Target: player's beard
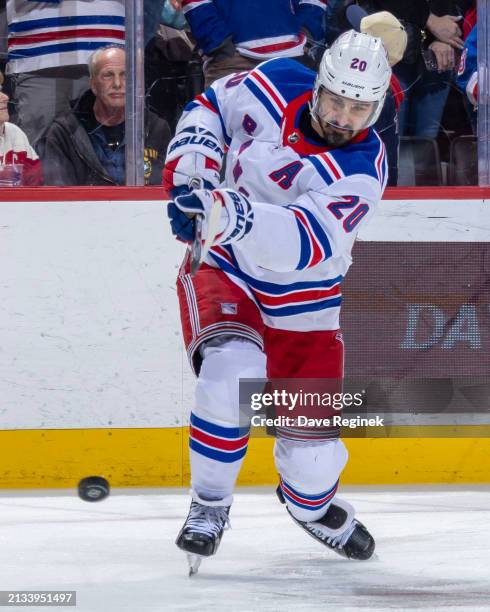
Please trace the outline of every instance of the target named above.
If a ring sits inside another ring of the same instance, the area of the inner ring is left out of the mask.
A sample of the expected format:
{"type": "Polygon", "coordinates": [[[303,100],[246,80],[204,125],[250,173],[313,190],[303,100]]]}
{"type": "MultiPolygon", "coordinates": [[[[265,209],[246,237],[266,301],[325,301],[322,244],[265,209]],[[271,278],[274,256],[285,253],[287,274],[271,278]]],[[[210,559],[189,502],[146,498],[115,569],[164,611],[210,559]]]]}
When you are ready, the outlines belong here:
{"type": "Polygon", "coordinates": [[[358,133],[346,126],[341,128],[327,122],[321,121],[318,123],[323,137],[330,146],[337,147],[342,146],[346,144],[355,137],[356,133],[358,133]]]}

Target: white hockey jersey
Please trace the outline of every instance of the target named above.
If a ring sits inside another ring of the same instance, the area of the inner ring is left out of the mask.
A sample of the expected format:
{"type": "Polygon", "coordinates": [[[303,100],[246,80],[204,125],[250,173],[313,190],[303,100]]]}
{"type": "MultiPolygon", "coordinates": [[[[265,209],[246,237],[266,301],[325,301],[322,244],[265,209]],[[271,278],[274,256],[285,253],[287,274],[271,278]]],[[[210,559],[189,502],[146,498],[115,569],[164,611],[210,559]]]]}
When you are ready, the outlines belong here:
{"type": "Polygon", "coordinates": [[[274,59],[260,65],[253,71],[223,78],[188,105],[176,131],[192,126],[199,126],[211,131],[227,148],[225,186],[240,191],[250,200],[254,213],[253,229],[240,241],[233,245],[212,247],[206,262],[221,269],[257,303],[267,326],[296,331],[331,330],[338,329],[341,299],[341,283],[351,263],[351,251],[360,225],[370,218],[385,189],[388,172],[383,143],[373,129],[366,129],[345,147],[329,149],[307,138],[299,129],[300,116],[311,99],[315,73],[291,59],[274,59]]]}
{"type": "Polygon", "coordinates": [[[86,64],[91,53],[98,48],[113,44],[124,44],[125,28],[125,6],[123,0],[66,0],[54,2],[47,2],[31,0],[7,0],[8,44],[8,61],[6,70],[8,74],[20,73],[63,66],[86,64]]]}

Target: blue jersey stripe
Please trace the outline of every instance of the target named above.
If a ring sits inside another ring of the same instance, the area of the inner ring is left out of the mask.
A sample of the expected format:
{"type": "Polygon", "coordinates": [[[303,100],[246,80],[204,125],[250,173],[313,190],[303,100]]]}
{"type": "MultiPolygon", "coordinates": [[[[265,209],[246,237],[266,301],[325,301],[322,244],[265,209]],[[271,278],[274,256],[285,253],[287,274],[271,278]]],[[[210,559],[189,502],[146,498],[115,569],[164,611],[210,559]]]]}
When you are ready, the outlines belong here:
{"type": "Polygon", "coordinates": [[[242,428],[226,427],[219,426],[202,419],[191,412],[190,421],[191,425],[203,430],[207,433],[217,436],[229,439],[236,439],[244,436],[249,433],[249,428],[247,427],[242,428]]]}
{"type": "Polygon", "coordinates": [[[300,492],[296,490],[286,481],[282,480],[285,486],[293,493],[299,497],[309,500],[313,501],[321,499],[326,496],[330,493],[335,490],[338,485],[338,481],[328,490],[317,495],[308,495],[300,492]]]}
{"type": "Polygon", "coordinates": [[[202,108],[202,105],[198,104],[197,102],[191,101],[184,107],[184,112],[187,112],[195,108],[200,107],[202,108]]]}
{"type": "Polygon", "coordinates": [[[293,291],[321,288],[330,288],[344,280],[342,274],[332,279],[327,279],[319,281],[305,281],[292,283],[281,285],[275,283],[264,281],[260,281],[240,270],[231,246],[227,245],[223,246],[232,258],[234,265],[232,265],[228,262],[211,251],[209,252],[220,266],[222,270],[230,273],[242,279],[251,287],[263,292],[273,295],[281,295],[293,291]]]}
{"type": "Polygon", "coordinates": [[[216,110],[220,121],[225,141],[228,146],[231,142],[231,138],[228,135],[226,129],[219,106],[214,89],[211,87],[204,92],[204,95],[216,110]]]}
{"type": "Polygon", "coordinates": [[[322,504],[312,506],[305,504],[303,504],[299,502],[290,496],[282,489],[282,492],[285,498],[291,503],[301,508],[309,510],[314,511],[321,509],[328,503],[332,500],[327,500],[322,504]]]}
{"type": "Polygon", "coordinates": [[[331,185],[333,181],[332,177],[330,175],[323,166],[321,162],[315,157],[313,156],[309,156],[308,158],[309,160],[321,176],[326,183],[327,185],[331,185]]]}
{"type": "Polygon", "coordinates": [[[274,107],[270,101],[254,82],[253,82],[247,77],[244,82],[244,83],[251,92],[263,105],[268,111],[279,127],[281,123],[281,118],[279,114],[274,107]]]}
{"type": "Polygon", "coordinates": [[[310,240],[308,234],[306,230],[298,218],[296,216],[296,220],[300,237],[300,258],[296,269],[301,270],[305,269],[309,262],[311,257],[311,245],[310,240]]]}
{"type": "Polygon", "coordinates": [[[64,43],[32,48],[24,48],[8,54],[8,61],[29,57],[33,57],[50,54],[74,51],[92,51],[107,45],[107,41],[100,40],[96,41],[82,41],[70,43],[64,43]]]}
{"type": "Polygon", "coordinates": [[[207,447],[196,441],[191,438],[189,444],[190,448],[196,452],[208,458],[225,463],[231,463],[240,460],[246,454],[247,446],[237,451],[228,453],[207,447]]]}
{"type": "Polygon", "coordinates": [[[286,208],[296,209],[302,212],[306,216],[315,236],[315,237],[321,245],[324,251],[325,255],[324,260],[328,259],[332,255],[332,251],[331,247],[330,242],[326,233],[318,221],[312,213],[307,209],[303,207],[295,205],[291,205],[286,208]]]}
{"type": "Polygon", "coordinates": [[[379,181],[376,165],[376,159],[380,151],[381,143],[374,130],[370,128],[368,133],[364,140],[360,142],[333,149],[329,151],[329,155],[333,158],[340,168],[345,176],[350,176],[358,174],[366,174],[374,178],[379,181]],[[354,148],[358,154],[351,155],[354,148]]]}
{"type": "MultiPolygon", "coordinates": [[[[258,305],[261,311],[268,315],[278,317],[282,317],[318,311],[341,306],[342,297],[338,297],[327,300],[311,303],[299,304],[277,308],[272,308],[264,306],[258,301],[258,305]]],[[[256,296],[257,301],[260,299],[256,296]]]]}
{"type": "Polygon", "coordinates": [[[291,58],[277,58],[265,62],[256,70],[268,78],[274,85],[287,103],[290,102],[308,90],[312,90],[316,77],[316,73],[311,69],[301,65],[294,65],[291,58]],[[291,72],[294,68],[294,78],[291,78],[291,72]]]}
{"type": "Polygon", "coordinates": [[[92,15],[90,16],[73,16],[49,18],[11,23],[8,27],[10,33],[23,32],[38,29],[45,29],[85,25],[115,25],[124,27],[125,23],[124,17],[103,15],[92,15]]]}

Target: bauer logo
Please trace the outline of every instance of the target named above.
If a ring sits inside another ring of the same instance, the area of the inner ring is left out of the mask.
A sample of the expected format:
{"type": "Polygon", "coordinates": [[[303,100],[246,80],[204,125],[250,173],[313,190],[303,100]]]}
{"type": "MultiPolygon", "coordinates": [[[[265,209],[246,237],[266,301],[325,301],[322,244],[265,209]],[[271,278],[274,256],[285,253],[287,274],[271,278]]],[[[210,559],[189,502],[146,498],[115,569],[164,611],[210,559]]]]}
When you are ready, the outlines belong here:
{"type": "Polygon", "coordinates": [[[193,135],[191,136],[186,136],[180,139],[173,144],[169,149],[168,154],[172,153],[178,148],[186,146],[201,146],[207,148],[216,152],[222,157],[224,152],[217,142],[204,136],[199,136],[193,135]]]}
{"type": "Polygon", "coordinates": [[[362,85],[356,84],[346,81],[342,81],[342,85],[343,85],[357,89],[363,89],[366,88],[362,85]]]}

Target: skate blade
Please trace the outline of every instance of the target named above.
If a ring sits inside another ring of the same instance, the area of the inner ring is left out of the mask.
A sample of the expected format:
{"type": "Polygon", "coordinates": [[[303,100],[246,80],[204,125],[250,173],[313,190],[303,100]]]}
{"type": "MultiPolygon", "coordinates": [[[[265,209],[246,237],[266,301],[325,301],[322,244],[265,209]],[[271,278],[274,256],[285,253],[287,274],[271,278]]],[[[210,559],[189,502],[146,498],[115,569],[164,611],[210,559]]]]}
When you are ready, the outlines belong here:
{"type": "Polygon", "coordinates": [[[192,554],[188,553],[186,556],[188,561],[189,567],[189,577],[191,577],[196,574],[197,574],[202,560],[202,556],[196,554],[192,554]]]}

